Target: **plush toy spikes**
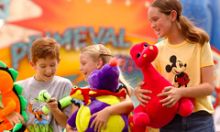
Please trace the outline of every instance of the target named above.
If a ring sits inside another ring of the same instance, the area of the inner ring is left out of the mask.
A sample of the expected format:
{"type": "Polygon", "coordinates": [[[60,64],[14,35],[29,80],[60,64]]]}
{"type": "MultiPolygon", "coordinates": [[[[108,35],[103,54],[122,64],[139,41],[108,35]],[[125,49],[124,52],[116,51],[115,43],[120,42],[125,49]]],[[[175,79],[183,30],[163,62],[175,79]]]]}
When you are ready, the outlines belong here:
{"type": "Polygon", "coordinates": [[[9,68],[9,72],[10,72],[14,81],[17,79],[18,73],[15,69],[11,68],[9,68]]]}
{"type": "Polygon", "coordinates": [[[4,62],[0,61],[0,67],[6,68],[7,66],[4,62]]]}
{"type": "Polygon", "coordinates": [[[14,69],[12,68],[8,68],[6,64],[4,62],[0,61],[0,69],[7,71],[11,76],[14,82],[17,78],[18,74],[18,72],[14,69]]]}

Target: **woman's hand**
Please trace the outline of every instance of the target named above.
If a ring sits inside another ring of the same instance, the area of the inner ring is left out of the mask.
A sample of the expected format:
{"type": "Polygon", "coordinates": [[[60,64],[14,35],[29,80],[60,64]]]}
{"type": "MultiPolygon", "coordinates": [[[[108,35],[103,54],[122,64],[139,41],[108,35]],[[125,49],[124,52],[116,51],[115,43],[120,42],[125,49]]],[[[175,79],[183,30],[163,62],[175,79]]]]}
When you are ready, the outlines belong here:
{"type": "Polygon", "coordinates": [[[139,101],[141,104],[141,105],[145,106],[145,104],[147,104],[151,98],[151,97],[147,95],[152,93],[152,91],[144,89],[141,89],[141,88],[144,83],[142,82],[139,84],[138,85],[134,90],[134,93],[136,97],[139,101]]]}
{"type": "Polygon", "coordinates": [[[165,87],[161,93],[157,95],[160,97],[166,97],[159,101],[161,102],[163,106],[168,107],[168,108],[174,106],[179,100],[182,96],[181,93],[181,88],[177,88],[172,86],[167,86],[169,87],[165,87]]]}
{"type": "Polygon", "coordinates": [[[107,122],[111,114],[110,109],[109,111],[109,107],[107,107],[102,110],[92,115],[91,118],[95,117],[91,125],[91,128],[94,128],[94,131],[99,132],[103,129],[107,128],[106,127],[107,122]]]}
{"type": "Polygon", "coordinates": [[[24,119],[19,113],[15,112],[12,113],[6,117],[10,123],[14,126],[15,124],[20,123],[24,124],[24,119]]]}

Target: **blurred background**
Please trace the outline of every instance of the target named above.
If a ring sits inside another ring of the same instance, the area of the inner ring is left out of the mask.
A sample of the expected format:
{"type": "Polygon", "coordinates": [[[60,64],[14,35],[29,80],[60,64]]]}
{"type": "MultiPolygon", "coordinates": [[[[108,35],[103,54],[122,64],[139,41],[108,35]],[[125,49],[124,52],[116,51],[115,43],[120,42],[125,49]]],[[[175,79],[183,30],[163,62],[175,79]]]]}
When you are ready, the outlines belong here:
{"type": "MultiPolygon", "coordinates": [[[[28,58],[30,54],[29,51],[32,41],[39,37],[46,36],[54,38],[61,44],[61,61],[58,70],[58,75],[65,77],[71,80],[74,85],[84,86],[85,82],[79,70],[79,50],[85,46],[97,43],[102,43],[112,50],[113,54],[119,58],[122,63],[120,66],[125,77],[132,86],[135,86],[137,82],[142,80],[141,72],[137,69],[129,56],[129,47],[136,43],[145,41],[151,44],[156,43],[158,39],[153,32],[147,19],[147,8],[152,0],[0,0],[0,60],[4,61],[6,64],[18,70],[19,74],[18,80],[24,79],[33,75],[34,71],[29,64],[28,58]]],[[[220,119],[219,101],[220,85],[220,35],[220,0],[181,0],[183,7],[183,14],[192,20],[194,24],[202,28],[207,31],[211,38],[210,42],[212,47],[216,69],[216,91],[213,93],[212,98],[213,104],[216,109],[215,120],[217,131],[219,131],[220,119]]]]}

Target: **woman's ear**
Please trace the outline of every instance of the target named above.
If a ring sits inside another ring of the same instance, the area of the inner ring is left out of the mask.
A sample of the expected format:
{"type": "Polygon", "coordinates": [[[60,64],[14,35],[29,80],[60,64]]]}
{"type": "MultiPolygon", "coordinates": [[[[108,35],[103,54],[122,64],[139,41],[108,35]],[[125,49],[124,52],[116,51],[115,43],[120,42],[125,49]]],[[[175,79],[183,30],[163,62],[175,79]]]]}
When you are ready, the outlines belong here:
{"type": "Polygon", "coordinates": [[[171,20],[174,21],[177,19],[177,12],[174,10],[173,9],[170,13],[171,20]]]}
{"type": "Polygon", "coordinates": [[[99,59],[97,65],[97,69],[100,69],[104,64],[103,60],[100,58],[99,59]]]}

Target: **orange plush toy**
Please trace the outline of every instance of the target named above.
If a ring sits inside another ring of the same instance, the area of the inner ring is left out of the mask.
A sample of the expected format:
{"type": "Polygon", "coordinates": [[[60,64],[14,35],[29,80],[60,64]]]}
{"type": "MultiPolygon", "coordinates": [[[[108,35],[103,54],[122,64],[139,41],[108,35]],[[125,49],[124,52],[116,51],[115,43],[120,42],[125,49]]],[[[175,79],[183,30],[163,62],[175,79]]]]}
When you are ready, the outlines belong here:
{"type": "Polygon", "coordinates": [[[20,115],[23,115],[24,119],[27,120],[27,116],[25,112],[26,104],[27,103],[25,99],[24,99],[22,95],[21,97],[22,89],[19,85],[15,84],[14,83],[18,74],[13,68],[8,68],[4,63],[0,61],[0,132],[2,132],[5,130],[10,130],[17,131],[20,129],[22,129],[22,124],[17,124],[17,126],[18,128],[13,129],[13,125],[8,121],[6,117],[13,112],[17,112],[22,114],[20,115]]]}
{"type": "Polygon", "coordinates": [[[144,132],[147,126],[149,126],[155,128],[160,128],[164,126],[170,122],[178,112],[181,116],[186,116],[190,115],[193,111],[193,104],[191,100],[187,98],[183,98],[172,107],[168,108],[163,106],[160,102],[160,100],[164,98],[162,98],[157,96],[166,86],[171,86],[171,83],[158,73],[151,63],[156,57],[158,53],[158,49],[157,47],[152,45],[148,45],[147,43],[143,42],[144,43],[137,44],[132,47],[130,51],[131,56],[134,61],[136,64],[142,71],[144,78],[144,83],[142,87],[143,89],[147,89],[152,91],[152,94],[148,94],[151,98],[148,103],[144,106],[141,105],[137,106],[134,110],[133,121],[133,131],[136,132],[144,132]]]}

